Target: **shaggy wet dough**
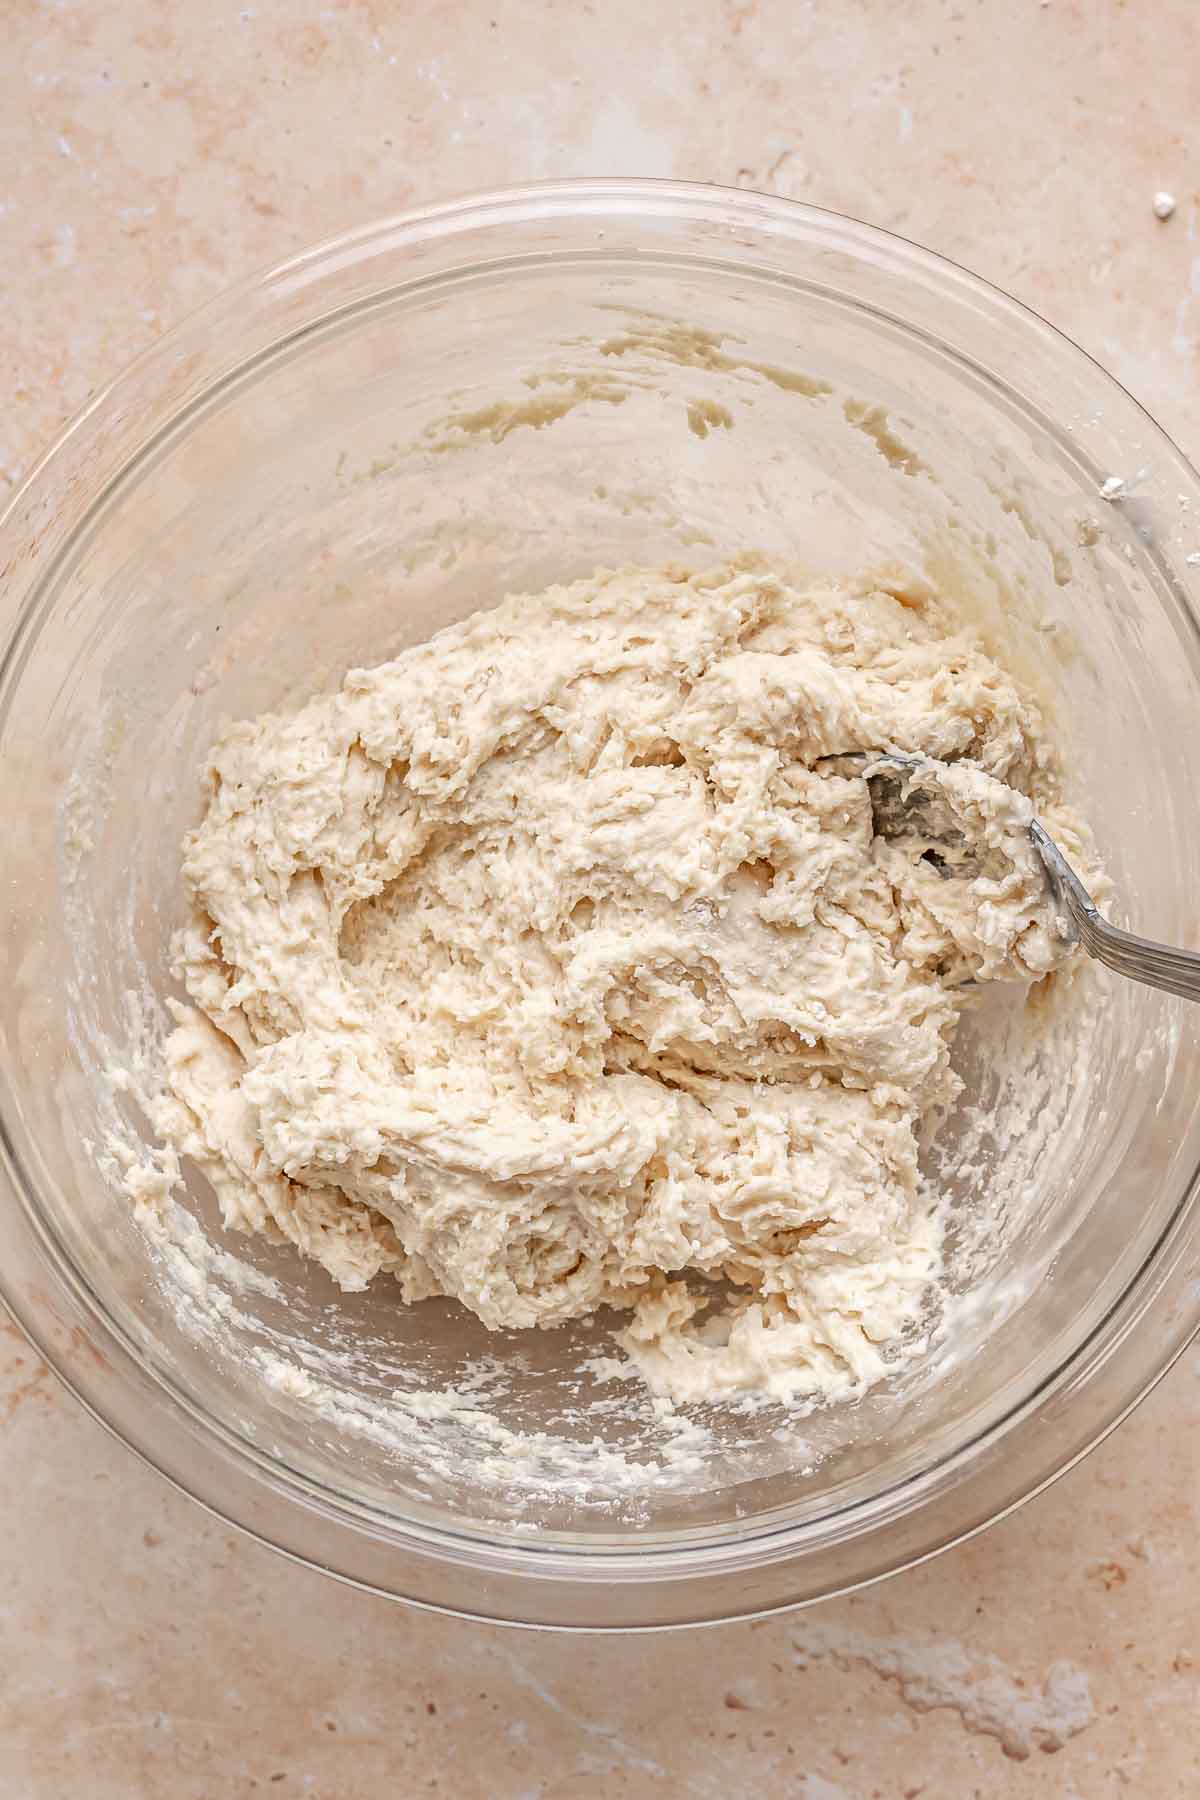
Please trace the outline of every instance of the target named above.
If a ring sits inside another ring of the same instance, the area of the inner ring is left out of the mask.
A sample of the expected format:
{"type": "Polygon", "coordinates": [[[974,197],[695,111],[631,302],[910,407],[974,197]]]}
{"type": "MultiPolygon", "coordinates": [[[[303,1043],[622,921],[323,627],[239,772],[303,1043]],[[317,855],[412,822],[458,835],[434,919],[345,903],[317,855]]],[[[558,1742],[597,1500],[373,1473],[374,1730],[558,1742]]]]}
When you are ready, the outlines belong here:
{"type": "Polygon", "coordinates": [[[628,1312],[621,1340],[657,1391],[690,1400],[751,1388],[782,1395],[859,1393],[919,1340],[939,1268],[940,1208],[918,1169],[918,1137],[957,1095],[948,1054],[969,981],[1037,981],[1070,955],[1024,829],[1032,802],[1070,848],[1078,848],[1035,708],[933,593],[878,584],[807,584],[751,562],[696,576],[670,569],[604,574],[485,610],[379,668],[351,671],[335,696],[232,728],[211,754],[205,819],[185,844],[183,871],[195,914],[176,942],[177,971],[191,998],[169,1043],[168,1134],[212,1179],[227,1224],[291,1241],[351,1290],[390,1273],[404,1301],[454,1295],[491,1327],[553,1326],[609,1304],[628,1312]],[[877,746],[965,760],[938,793],[925,840],[877,832],[882,793],[844,753],[877,746]]]}

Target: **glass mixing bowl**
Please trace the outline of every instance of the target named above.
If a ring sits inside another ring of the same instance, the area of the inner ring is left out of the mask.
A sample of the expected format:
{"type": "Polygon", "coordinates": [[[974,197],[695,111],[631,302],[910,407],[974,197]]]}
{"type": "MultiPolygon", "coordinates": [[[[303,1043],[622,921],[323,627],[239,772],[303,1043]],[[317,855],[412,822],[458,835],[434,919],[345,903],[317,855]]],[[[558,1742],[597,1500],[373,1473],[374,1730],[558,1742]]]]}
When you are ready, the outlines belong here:
{"type": "Polygon", "coordinates": [[[1033,1043],[1026,1014],[969,1026],[959,1046],[975,1133],[952,1126],[928,1154],[955,1197],[950,1315],[925,1359],[851,1406],[810,1413],[731,1410],[683,1420],[593,1371],[608,1326],[497,1339],[450,1304],[402,1308],[387,1283],[344,1297],[294,1253],[221,1232],[204,1182],[190,1178],[153,1230],[129,1201],[129,1168],[148,1193],[158,1178],[136,1089],[153,1081],[170,932],[182,916],[177,847],[199,811],[199,766],[220,722],[301,699],[497,597],[622,563],[715,563],[743,549],[849,577],[868,569],[951,588],[1046,705],[1114,884],[1116,911],[1159,939],[1193,942],[1200,859],[1190,771],[1200,765],[1200,481],[1181,455],[1112,379],[1039,319],[964,272],[881,232],[798,205],[711,188],[609,180],[519,189],[410,214],[331,241],[234,290],[166,337],[85,410],[19,493],[0,526],[5,602],[0,757],[11,825],[3,905],[1,1285],[14,1315],[76,1394],[123,1439],[202,1503],[296,1557],[389,1595],[505,1621],[614,1628],[726,1618],[814,1599],[912,1563],[1003,1513],[1070,1464],[1113,1425],[1180,1352],[1200,1315],[1194,1182],[1200,1151],[1200,1014],[1097,973],[1085,1026],[1033,1043]],[[988,1142],[978,1120],[1005,1106],[1021,1127],[988,1142]]]}

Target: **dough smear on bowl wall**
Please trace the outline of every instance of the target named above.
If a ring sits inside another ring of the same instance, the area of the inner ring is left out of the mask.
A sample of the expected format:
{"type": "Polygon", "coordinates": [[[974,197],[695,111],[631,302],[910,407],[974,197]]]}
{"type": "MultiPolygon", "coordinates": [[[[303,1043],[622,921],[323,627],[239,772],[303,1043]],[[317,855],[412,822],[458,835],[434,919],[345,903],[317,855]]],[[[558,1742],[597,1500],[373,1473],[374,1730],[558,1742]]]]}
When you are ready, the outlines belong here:
{"type": "Polygon", "coordinates": [[[1059,767],[1036,706],[958,618],[951,598],[872,578],[841,584],[745,557],[727,567],[628,569],[501,601],[376,669],[350,671],[334,696],[231,728],[211,752],[206,812],[183,851],[192,920],[176,937],[175,971],[185,986],[155,1124],[210,1177],[227,1225],[289,1241],[348,1289],[394,1280],[397,1306],[449,1295],[496,1329],[559,1325],[611,1305],[626,1314],[617,1338],[655,1392],[681,1402],[737,1394],[850,1398],[923,1349],[938,1315],[945,1198],[922,1172],[918,1153],[962,1088],[949,1057],[960,1015],[992,981],[1045,990],[1073,961],[1026,830],[1031,805],[1082,867],[1094,866],[1088,832],[1063,801],[1059,767]],[[841,756],[881,745],[961,765],[954,833],[970,852],[962,872],[877,832],[868,780],[841,756]],[[974,770],[1013,789],[1011,808],[997,808],[974,770]]]}

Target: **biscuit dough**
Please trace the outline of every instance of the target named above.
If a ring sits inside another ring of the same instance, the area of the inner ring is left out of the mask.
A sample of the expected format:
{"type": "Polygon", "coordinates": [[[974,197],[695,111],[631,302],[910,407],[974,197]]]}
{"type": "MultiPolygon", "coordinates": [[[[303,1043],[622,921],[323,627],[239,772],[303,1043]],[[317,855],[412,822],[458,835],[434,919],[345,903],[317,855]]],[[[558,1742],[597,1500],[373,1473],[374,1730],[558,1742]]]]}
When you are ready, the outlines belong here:
{"type": "Polygon", "coordinates": [[[453,1295],[491,1328],[553,1326],[609,1304],[626,1312],[620,1339],[658,1393],[693,1401],[747,1389],[824,1397],[859,1393],[919,1340],[939,1268],[940,1205],[918,1168],[918,1139],[957,1096],[949,1051],[969,981],[1037,982],[1070,956],[1024,828],[1032,801],[1069,847],[1075,843],[1037,711],[935,594],[895,585],[812,583],[749,561],[709,573],[633,569],[503,601],[295,712],[235,725],[210,755],[206,816],[185,844],[183,872],[195,913],[176,941],[177,972],[191,997],[168,1044],[167,1133],[212,1179],[227,1224],[291,1241],[350,1290],[388,1273],[404,1302],[453,1295]],[[877,745],[956,762],[928,840],[882,833],[863,765],[835,759],[877,745]]]}

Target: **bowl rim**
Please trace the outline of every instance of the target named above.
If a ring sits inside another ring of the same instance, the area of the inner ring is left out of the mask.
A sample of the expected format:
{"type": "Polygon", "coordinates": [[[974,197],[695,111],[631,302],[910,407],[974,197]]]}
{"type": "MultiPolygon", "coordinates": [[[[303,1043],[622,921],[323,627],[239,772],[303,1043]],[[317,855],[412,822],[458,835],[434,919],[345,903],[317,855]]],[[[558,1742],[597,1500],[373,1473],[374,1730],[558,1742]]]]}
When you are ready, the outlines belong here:
{"type": "MultiPolygon", "coordinates": [[[[1180,1236],[1193,1211],[1200,1171],[1193,1172],[1161,1234],[1101,1321],[1030,1393],[931,1468],[900,1483],[907,1518],[918,1518],[934,1499],[955,1499],[955,1518],[922,1545],[777,1601],[744,1604],[715,1590],[743,1577],[750,1562],[765,1569],[805,1558],[797,1527],[780,1524],[736,1543],[611,1552],[584,1540],[577,1548],[505,1541],[499,1553],[473,1539],[403,1521],[384,1535],[417,1557],[472,1568],[496,1584],[496,1599],[457,1603],[413,1576],[377,1578],[358,1558],[313,1552],[310,1535],[279,1519],[257,1522],[255,1485],[268,1485],[276,1498],[359,1538],[386,1539],[348,1509],[324,1504],[296,1473],[232,1434],[151,1369],[38,1223],[34,1190],[10,1132],[0,1088],[0,1162],[31,1238],[17,1278],[0,1258],[0,1297],[35,1347],[86,1408],[135,1453],[209,1510],[282,1552],[364,1588],[468,1616],[587,1629],[647,1629],[762,1614],[853,1589],[959,1543],[1049,1485],[1118,1424],[1182,1353],[1200,1321],[1200,1293],[1182,1293],[1176,1280],[1180,1236]],[[1148,1343],[1150,1318],[1158,1321],[1158,1351],[1134,1377],[1119,1383],[1085,1417],[1079,1404],[1053,1455],[1006,1481],[1004,1498],[977,1494],[982,1456],[1071,1391],[1079,1402],[1091,1359],[1111,1376],[1113,1351],[1137,1324],[1148,1343]],[[29,1267],[61,1287],[59,1303],[123,1381],[156,1385],[158,1404],[144,1415],[161,1429],[166,1401],[180,1412],[178,1440],[160,1454],[161,1436],[116,1401],[111,1380],[97,1381],[78,1345],[65,1349],[48,1310],[32,1301],[29,1267]],[[619,1619],[580,1619],[600,1584],[631,1590],[619,1619]],[[564,1594],[540,1609],[527,1593],[551,1580],[564,1594]],[[673,1617],[661,1618],[666,1590],[678,1595],[673,1617]],[[207,1437],[201,1470],[189,1440],[207,1437]]],[[[960,265],[881,228],[820,208],[735,188],[644,178],[581,179],[509,186],[405,210],[330,236],[239,281],[188,314],[89,399],[30,471],[0,516],[0,562],[51,498],[59,462],[116,411],[136,414],[143,377],[168,378],[189,349],[242,307],[265,317],[339,270],[430,240],[554,217],[582,224],[638,214],[725,228],[733,214],[739,226],[810,237],[860,256],[865,248],[940,288],[961,288],[988,312],[1040,337],[1117,395],[1200,489],[1200,477],[1149,414],[1100,363],[1031,309],[960,265]]],[[[0,694],[7,693],[27,627],[68,540],[53,545],[6,631],[0,663],[0,694]]],[[[851,1521],[894,1497],[887,1491],[842,1509],[838,1517],[851,1521]]],[[[129,473],[128,461],[112,472],[105,492],[129,473]]],[[[1198,612],[1183,584],[1183,602],[1194,628],[1198,612]]],[[[200,391],[209,394],[223,377],[204,375],[200,391]]],[[[163,422],[164,431],[180,424],[178,407],[163,422]]],[[[866,1535],[877,1534],[890,1520],[875,1518],[866,1535]]],[[[316,312],[306,330],[329,316],[316,312]]]]}

